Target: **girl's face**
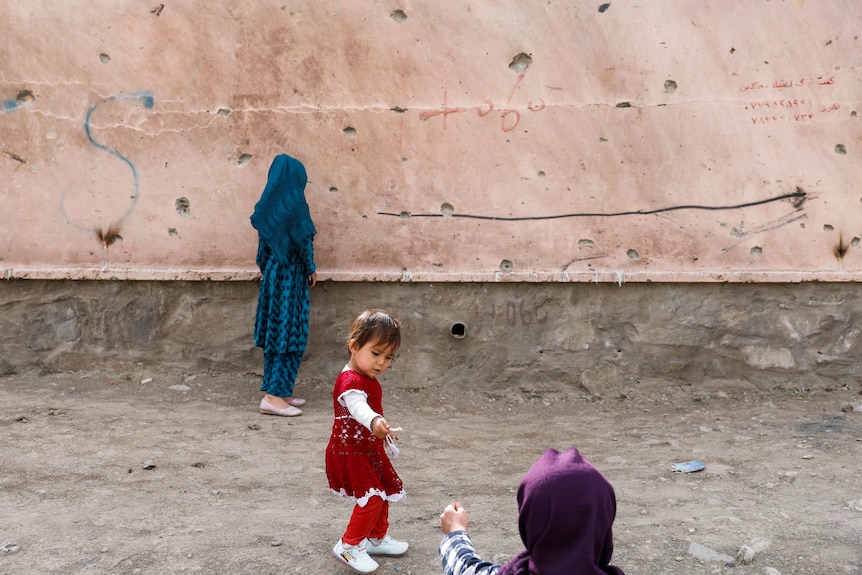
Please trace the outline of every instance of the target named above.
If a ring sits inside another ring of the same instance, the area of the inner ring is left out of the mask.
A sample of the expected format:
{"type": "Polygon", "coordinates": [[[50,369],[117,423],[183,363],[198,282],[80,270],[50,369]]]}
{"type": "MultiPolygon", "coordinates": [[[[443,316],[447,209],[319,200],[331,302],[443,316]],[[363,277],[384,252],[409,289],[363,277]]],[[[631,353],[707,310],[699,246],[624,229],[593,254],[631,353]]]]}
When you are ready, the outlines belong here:
{"type": "Polygon", "coordinates": [[[348,363],[350,368],[368,377],[375,378],[383,373],[391,366],[396,349],[390,346],[385,348],[379,341],[370,341],[360,348],[351,340],[349,347],[351,354],[351,358],[348,363]]]}

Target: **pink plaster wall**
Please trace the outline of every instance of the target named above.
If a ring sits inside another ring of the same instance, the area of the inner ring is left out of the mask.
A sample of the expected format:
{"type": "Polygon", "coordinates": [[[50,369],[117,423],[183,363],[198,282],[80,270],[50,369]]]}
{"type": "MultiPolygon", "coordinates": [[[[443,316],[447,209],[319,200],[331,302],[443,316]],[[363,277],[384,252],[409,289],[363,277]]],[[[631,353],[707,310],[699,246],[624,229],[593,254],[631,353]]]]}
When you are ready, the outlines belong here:
{"type": "Polygon", "coordinates": [[[127,0],[61,2],[3,0],[0,39],[0,274],[22,278],[254,279],[256,236],[248,221],[273,155],[286,152],[304,161],[310,178],[307,194],[319,233],[316,246],[320,277],[341,280],[485,281],[854,281],[862,279],[860,123],[862,2],[771,1],[523,2],[295,1],[146,2],[127,0]]]}

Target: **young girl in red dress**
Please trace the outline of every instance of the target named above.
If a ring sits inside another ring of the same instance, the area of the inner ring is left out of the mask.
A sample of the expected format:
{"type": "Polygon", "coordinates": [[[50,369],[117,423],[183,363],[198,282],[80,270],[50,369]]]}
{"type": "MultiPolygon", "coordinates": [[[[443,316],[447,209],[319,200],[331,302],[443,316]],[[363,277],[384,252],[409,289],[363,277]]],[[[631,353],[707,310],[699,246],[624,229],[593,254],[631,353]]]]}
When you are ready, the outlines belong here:
{"type": "Polygon", "coordinates": [[[333,548],[333,554],[341,563],[360,573],[372,573],[379,567],[371,555],[401,557],[408,551],[408,543],[389,537],[389,502],[402,500],[405,496],[401,481],[385,452],[384,443],[390,444],[393,458],[398,455],[393,441],[398,439],[383,415],[381,385],[376,378],[389,368],[400,345],[400,323],[386,312],[379,310],[366,310],[353,322],[348,341],[350,359],[336,380],[333,392],[334,420],[331,437],[326,450],[326,471],[329,485],[335,494],[352,499],[355,504],[347,529],[333,548]]]}

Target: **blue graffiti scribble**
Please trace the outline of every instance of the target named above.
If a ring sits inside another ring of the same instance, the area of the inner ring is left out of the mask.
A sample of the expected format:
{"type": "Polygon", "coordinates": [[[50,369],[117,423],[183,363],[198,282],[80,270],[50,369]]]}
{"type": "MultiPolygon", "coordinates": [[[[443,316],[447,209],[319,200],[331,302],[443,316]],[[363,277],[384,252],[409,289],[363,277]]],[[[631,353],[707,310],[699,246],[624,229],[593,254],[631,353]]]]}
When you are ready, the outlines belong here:
{"type": "Polygon", "coordinates": [[[111,231],[119,229],[119,224],[132,213],[140,196],[140,190],[138,173],[134,164],[125,156],[118,151],[103,144],[94,139],[91,130],[91,118],[96,109],[103,104],[116,100],[139,100],[145,108],[150,109],[155,106],[155,97],[146,91],[112,96],[90,107],[86,114],[84,122],[84,130],[89,142],[96,147],[119,159],[126,164],[132,173],[134,190],[128,210],[106,231],[93,228],[85,228],[74,223],[65,211],[65,199],[75,182],[69,183],[61,198],[61,210],[67,222],[78,228],[96,232],[105,243],[110,244],[110,241],[106,242],[105,233],[109,236],[111,231]]]}

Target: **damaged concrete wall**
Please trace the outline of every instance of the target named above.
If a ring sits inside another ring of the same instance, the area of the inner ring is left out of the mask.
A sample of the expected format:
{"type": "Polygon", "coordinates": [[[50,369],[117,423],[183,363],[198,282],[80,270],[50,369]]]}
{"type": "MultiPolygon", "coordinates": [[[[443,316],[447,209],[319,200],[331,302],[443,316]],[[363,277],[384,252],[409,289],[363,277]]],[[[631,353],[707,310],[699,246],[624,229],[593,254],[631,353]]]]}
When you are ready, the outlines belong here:
{"type": "MultiPolygon", "coordinates": [[[[574,391],[606,397],[638,392],[653,386],[693,385],[705,391],[747,392],[777,388],[792,390],[859,389],[862,360],[862,294],[853,283],[759,284],[673,283],[592,284],[588,283],[421,283],[323,282],[313,289],[309,347],[300,372],[300,385],[319,384],[327,388],[347,360],[346,339],[352,318],[366,307],[386,307],[401,318],[404,327],[403,344],[392,370],[384,376],[404,388],[432,392],[440,381],[497,394],[549,399],[574,391]]],[[[0,375],[29,370],[45,371],[106,369],[135,381],[163,371],[198,373],[202,371],[262,372],[262,357],[252,338],[257,289],[256,282],[182,282],[12,280],[0,283],[0,375]]]]}
{"type": "Polygon", "coordinates": [[[253,280],[256,238],[247,221],[273,155],[284,151],[302,159],[309,171],[308,195],[318,231],[317,252],[321,277],[338,280],[493,281],[844,281],[860,279],[859,117],[862,4],[853,2],[522,2],[290,1],[147,2],[127,0],[41,2],[3,0],[0,24],[0,273],[9,278],[253,280]]]}

